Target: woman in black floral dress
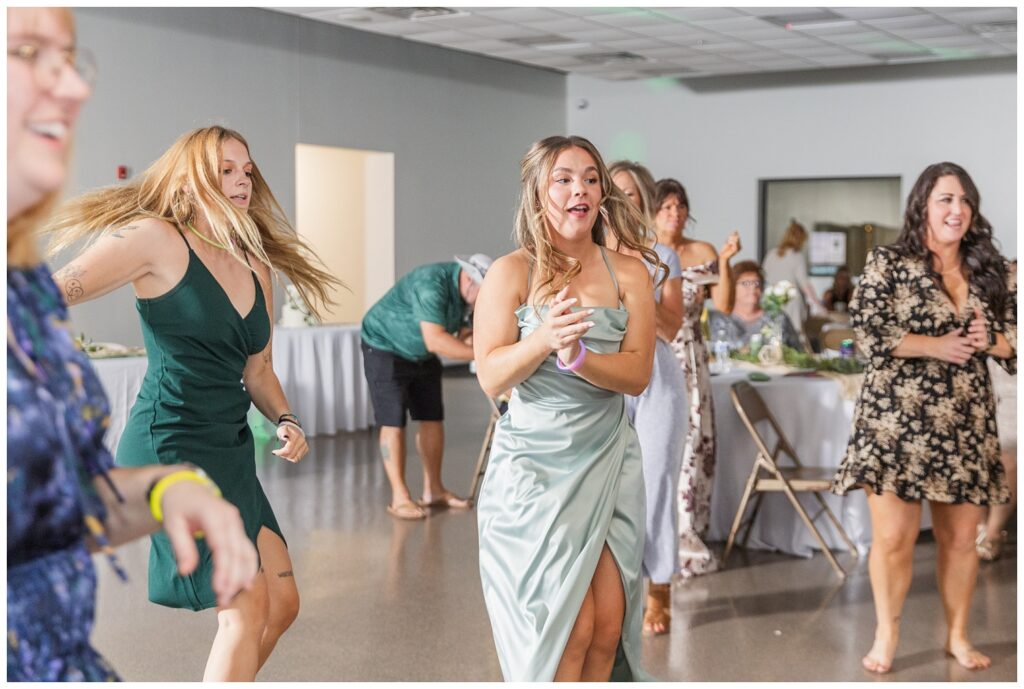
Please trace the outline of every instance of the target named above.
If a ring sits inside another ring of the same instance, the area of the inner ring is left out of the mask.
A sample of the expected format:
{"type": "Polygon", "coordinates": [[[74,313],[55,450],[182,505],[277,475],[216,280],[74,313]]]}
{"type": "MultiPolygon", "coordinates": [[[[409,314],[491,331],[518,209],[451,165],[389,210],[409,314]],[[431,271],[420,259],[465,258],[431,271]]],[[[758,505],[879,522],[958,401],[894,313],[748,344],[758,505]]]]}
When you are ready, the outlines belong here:
{"type": "Polygon", "coordinates": [[[911,582],[913,550],[920,526],[921,500],[929,501],[938,553],[937,578],[948,626],[946,651],[967,669],[987,668],[991,660],[973,647],[967,637],[967,618],[979,563],[974,547],[975,529],[986,505],[1006,502],[1009,494],[999,456],[994,399],[985,359],[991,357],[1011,374],[1016,368],[1016,270],[993,246],[991,226],[980,212],[980,194],[966,171],[951,162],[928,166],[909,195],[902,233],[894,245],[873,249],[850,307],[859,348],[869,357],[847,454],[832,487],[839,495],[856,486],[866,488],[873,532],[869,566],[877,618],[875,641],[862,663],[867,670],[884,674],[890,669],[898,640],[900,614],[911,582]]]}

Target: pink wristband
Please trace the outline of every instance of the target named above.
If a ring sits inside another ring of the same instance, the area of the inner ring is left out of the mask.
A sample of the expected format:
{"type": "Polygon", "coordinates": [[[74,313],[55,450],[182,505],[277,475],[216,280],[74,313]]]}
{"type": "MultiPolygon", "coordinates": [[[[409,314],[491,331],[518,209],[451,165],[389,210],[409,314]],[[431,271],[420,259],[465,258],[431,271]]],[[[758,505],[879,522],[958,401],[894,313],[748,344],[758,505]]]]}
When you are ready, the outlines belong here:
{"type": "Polygon", "coordinates": [[[580,344],[580,351],[577,357],[569,365],[564,365],[556,355],[556,364],[558,369],[565,372],[575,372],[582,364],[587,350],[581,339],[580,344]]]}

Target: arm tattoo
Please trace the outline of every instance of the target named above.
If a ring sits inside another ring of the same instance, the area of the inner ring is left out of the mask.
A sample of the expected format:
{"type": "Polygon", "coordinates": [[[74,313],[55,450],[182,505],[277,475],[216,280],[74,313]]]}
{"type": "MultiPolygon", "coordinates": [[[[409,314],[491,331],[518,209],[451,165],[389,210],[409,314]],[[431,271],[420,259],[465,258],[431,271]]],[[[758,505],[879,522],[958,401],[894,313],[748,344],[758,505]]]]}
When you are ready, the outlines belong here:
{"type": "Polygon", "coordinates": [[[63,288],[66,298],[68,304],[72,303],[83,297],[85,292],[80,279],[86,273],[85,269],[76,264],[72,263],[62,269],[55,275],[55,279],[59,284],[63,283],[63,288]]]}
{"type": "Polygon", "coordinates": [[[130,225],[114,230],[111,234],[112,237],[124,239],[123,232],[133,230],[139,227],[136,225],[130,225]]]}
{"type": "Polygon", "coordinates": [[[283,578],[294,577],[293,572],[292,570],[286,570],[288,571],[283,571],[278,573],[277,575],[279,578],[283,578]]]}

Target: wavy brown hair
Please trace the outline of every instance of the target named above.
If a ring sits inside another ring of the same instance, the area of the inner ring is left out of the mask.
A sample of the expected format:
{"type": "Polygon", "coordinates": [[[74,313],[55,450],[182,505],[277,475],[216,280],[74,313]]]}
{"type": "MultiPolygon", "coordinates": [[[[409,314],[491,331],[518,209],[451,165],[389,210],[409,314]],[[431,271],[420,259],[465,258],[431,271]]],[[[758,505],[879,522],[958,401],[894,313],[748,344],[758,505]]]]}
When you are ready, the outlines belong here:
{"type": "Polygon", "coordinates": [[[575,147],[585,150],[593,159],[597,168],[602,194],[599,206],[599,213],[591,232],[593,242],[604,247],[604,233],[608,232],[618,240],[619,244],[640,253],[659,272],[668,273],[656,253],[644,244],[646,228],[644,215],[613,183],[607,167],[595,146],[587,139],[577,136],[552,136],[534,143],[521,161],[521,188],[515,223],[514,236],[518,246],[527,252],[539,279],[535,305],[546,302],[580,273],[581,265],[578,260],[565,254],[553,246],[550,239],[550,228],[546,219],[548,179],[558,156],[564,150],[575,147]]]}
{"type": "Polygon", "coordinates": [[[808,239],[808,234],[805,227],[794,219],[791,219],[790,223],[787,227],[779,244],[776,251],[777,255],[781,257],[784,255],[786,249],[790,249],[794,252],[800,252],[808,239]]]}
{"type": "Polygon", "coordinates": [[[222,147],[225,140],[234,139],[250,150],[245,137],[233,130],[217,125],[190,131],[178,139],[166,152],[129,184],[98,189],[74,198],[61,206],[46,231],[52,235],[47,251],[51,255],[66,249],[83,239],[91,240],[139,219],[154,218],[182,227],[201,216],[206,218],[212,235],[234,258],[247,265],[246,254],[250,254],[275,272],[279,270],[298,288],[306,305],[317,314],[333,303],[327,289],[328,285],[345,286],[328,271],[311,247],[298,236],[255,163],[252,167],[252,193],[248,210],[237,208],[221,191],[222,147]]]}
{"type": "Polygon", "coordinates": [[[965,169],[953,162],[941,162],[929,166],[922,172],[908,195],[902,231],[892,246],[900,255],[920,259],[931,277],[955,304],[934,266],[934,253],[926,245],[928,199],[939,178],[952,175],[957,177],[964,190],[967,203],[971,210],[971,224],[961,240],[959,250],[962,260],[962,269],[967,282],[978,291],[992,310],[995,317],[1002,325],[1008,294],[1006,285],[1007,273],[1005,259],[995,246],[991,223],[981,214],[979,190],[965,169]]]}

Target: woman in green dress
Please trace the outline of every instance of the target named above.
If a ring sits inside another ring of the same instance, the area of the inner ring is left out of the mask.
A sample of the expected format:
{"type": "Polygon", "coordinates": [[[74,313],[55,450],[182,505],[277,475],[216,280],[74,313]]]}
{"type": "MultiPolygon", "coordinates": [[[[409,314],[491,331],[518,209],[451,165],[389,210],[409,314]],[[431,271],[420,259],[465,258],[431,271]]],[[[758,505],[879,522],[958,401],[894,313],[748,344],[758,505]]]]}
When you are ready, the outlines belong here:
{"type": "Polygon", "coordinates": [[[475,310],[474,343],[479,382],[490,396],[514,387],[507,413],[499,420],[478,504],[481,579],[503,676],[510,681],[645,679],[640,663],[645,502],[639,441],[626,413],[623,394],[640,395],[650,380],[655,344],[655,319],[652,281],[643,261],[604,248],[603,238],[607,232],[660,268],[658,256],[644,244],[642,215],[614,184],[596,148],[581,137],[550,137],[535,144],[522,161],[522,189],[516,224],[518,250],[495,261],[484,280],[475,310]]]}
{"type": "Polygon", "coordinates": [[[207,680],[252,680],[298,612],[298,593],[284,537],[256,475],[253,439],[246,418],[251,403],[278,425],[277,434],[283,445],[273,453],[291,462],[299,462],[308,450],[299,421],[291,412],[271,363],[272,269],[281,269],[309,301],[327,302],[326,286],[337,281],[316,265],[313,253],[299,240],[250,157],[247,143],[239,133],[216,126],[188,132],[131,184],[92,191],[65,204],[52,226],[51,252],[59,251],[86,237],[92,240],[84,251],[53,276],[70,305],[96,298],[128,283],[133,285],[149,361],[147,372],[117,450],[117,464],[133,466],[156,456],[162,464],[190,461],[202,467],[223,490],[224,497],[240,511],[249,539],[255,544],[262,564],[252,589],[219,606],[211,588],[212,555],[200,541],[201,565],[189,576],[178,575],[168,541],[163,534],[153,535],[149,569],[149,599],[162,605],[199,610],[217,607],[219,625],[203,678],[207,680]]]}

